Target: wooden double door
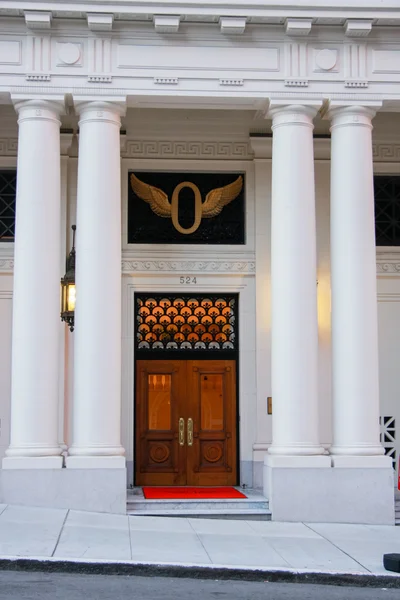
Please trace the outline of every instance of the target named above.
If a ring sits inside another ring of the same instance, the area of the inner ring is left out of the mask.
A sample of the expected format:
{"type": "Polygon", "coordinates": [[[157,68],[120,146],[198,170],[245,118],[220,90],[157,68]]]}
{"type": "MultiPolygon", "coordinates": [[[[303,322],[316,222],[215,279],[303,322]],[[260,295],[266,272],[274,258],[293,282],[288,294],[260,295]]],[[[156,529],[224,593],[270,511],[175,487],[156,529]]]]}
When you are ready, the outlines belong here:
{"type": "Polygon", "coordinates": [[[236,387],[236,362],[231,360],[138,360],[136,364],[136,441],[135,445],[136,485],[191,485],[204,486],[233,485],[237,484],[236,387]]]}

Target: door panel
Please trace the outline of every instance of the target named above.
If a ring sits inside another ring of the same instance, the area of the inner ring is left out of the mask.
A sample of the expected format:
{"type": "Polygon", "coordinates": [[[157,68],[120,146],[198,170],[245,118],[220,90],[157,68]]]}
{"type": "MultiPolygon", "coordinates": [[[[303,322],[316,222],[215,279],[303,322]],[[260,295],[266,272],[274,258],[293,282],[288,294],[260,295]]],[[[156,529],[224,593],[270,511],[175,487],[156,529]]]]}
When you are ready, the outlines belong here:
{"type": "Polygon", "coordinates": [[[186,395],[186,365],[181,361],[137,361],[136,428],[136,481],[138,485],[184,485],[186,481],[186,447],[179,440],[179,420],[182,419],[185,424],[185,415],[180,414],[181,403],[180,399],[186,395]]]}
{"type": "Polygon", "coordinates": [[[203,361],[160,361],[148,360],[136,362],[136,485],[235,485],[237,476],[236,460],[236,361],[207,360],[203,361]]]}
{"type": "Polygon", "coordinates": [[[236,485],[236,399],[235,394],[236,382],[235,361],[188,361],[188,387],[191,391],[189,399],[189,412],[193,420],[193,446],[188,446],[187,467],[187,485],[236,485]]]}

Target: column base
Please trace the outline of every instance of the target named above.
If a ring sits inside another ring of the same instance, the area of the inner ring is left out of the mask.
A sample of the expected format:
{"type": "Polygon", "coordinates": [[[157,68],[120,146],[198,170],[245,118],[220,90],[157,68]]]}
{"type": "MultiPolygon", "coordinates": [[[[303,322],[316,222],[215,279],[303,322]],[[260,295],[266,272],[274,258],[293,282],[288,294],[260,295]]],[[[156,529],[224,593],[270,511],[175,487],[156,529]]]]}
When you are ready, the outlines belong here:
{"type": "Polygon", "coordinates": [[[126,514],[127,490],[126,469],[67,469],[6,469],[0,470],[0,503],[39,507],[67,509],[107,513],[126,514]]]}
{"type": "Polygon", "coordinates": [[[126,460],[124,456],[68,456],[66,459],[66,467],[69,469],[126,469],[126,460]]]}
{"type": "Polygon", "coordinates": [[[376,459],[375,464],[356,464],[351,462],[338,464],[332,464],[337,457],[323,456],[319,457],[265,456],[263,478],[264,486],[264,494],[269,500],[273,521],[344,523],[372,524],[381,525],[394,525],[394,474],[391,462],[380,460],[386,457],[365,457],[376,459]]]}
{"type": "Polygon", "coordinates": [[[63,456],[48,456],[46,457],[5,457],[2,461],[2,469],[6,470],[17,469],[28,469],[26,470],[35,469],[61,469],[63,466],[63,456]]]}
{"type": "Polygon", "coordinates": [[[330,446],[330,454],[333,456],[358,457],[371,457],[384,456],[384,449],[381,445],[371,446],[366,445],[364,446],[330,446]]]}
{"type": "Polygon", "coordinates": [[[271,445],[268,450],[269,455],[284,456],[316,456],[325,454],[325,449],[321,446],[307,446],[303,445],[283,446],[277,446],[271,445]]]}
{"type": "Polygon", "coordinates": [[[342,468],[392,468],[392,459],[388,456],[384,455],[372,456],[348,456],[332,455],[331,458],[333,467],[342,468]]]}

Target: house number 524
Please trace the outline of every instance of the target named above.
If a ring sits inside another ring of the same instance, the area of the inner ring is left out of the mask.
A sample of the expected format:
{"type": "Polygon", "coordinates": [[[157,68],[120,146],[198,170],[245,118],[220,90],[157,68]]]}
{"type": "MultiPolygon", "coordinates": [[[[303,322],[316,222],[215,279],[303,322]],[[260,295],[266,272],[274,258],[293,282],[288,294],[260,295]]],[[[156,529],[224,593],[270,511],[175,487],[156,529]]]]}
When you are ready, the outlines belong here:
{"type": "Polygon", "coordinates": [[[181,276],[179,282],[180,280],[180,284],[184,285],[197,284],[197,279],[196,277],[186,276],[185,277],[181,276]]]}

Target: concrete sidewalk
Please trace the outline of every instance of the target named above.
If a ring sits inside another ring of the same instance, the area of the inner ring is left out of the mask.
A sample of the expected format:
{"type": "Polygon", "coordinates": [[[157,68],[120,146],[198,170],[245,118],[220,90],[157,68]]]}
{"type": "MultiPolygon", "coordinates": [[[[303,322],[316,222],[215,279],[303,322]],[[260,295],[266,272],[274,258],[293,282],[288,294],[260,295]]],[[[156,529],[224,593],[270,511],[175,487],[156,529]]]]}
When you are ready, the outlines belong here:
{"type": "Polygon", "coordinates": [[[386,571],[382,564],[383,553],[400,553],[400,527],[361,525],[330,524],[282,523],[263,521],[239,521],[152,517],[141,517],[15,506],[0,505],[0,566],[4,569],[15,566],[18,558],[36,559],[55,566],[62,563],[86,565],[135,565],[180,567],[189,571],[193,568],[218,570],[224,569],[262,572],[266,577],[268,573],[314,573],[360,577],[374,575],[391,581],[391,585],[400,585],[400,576],[386,571]]]}

